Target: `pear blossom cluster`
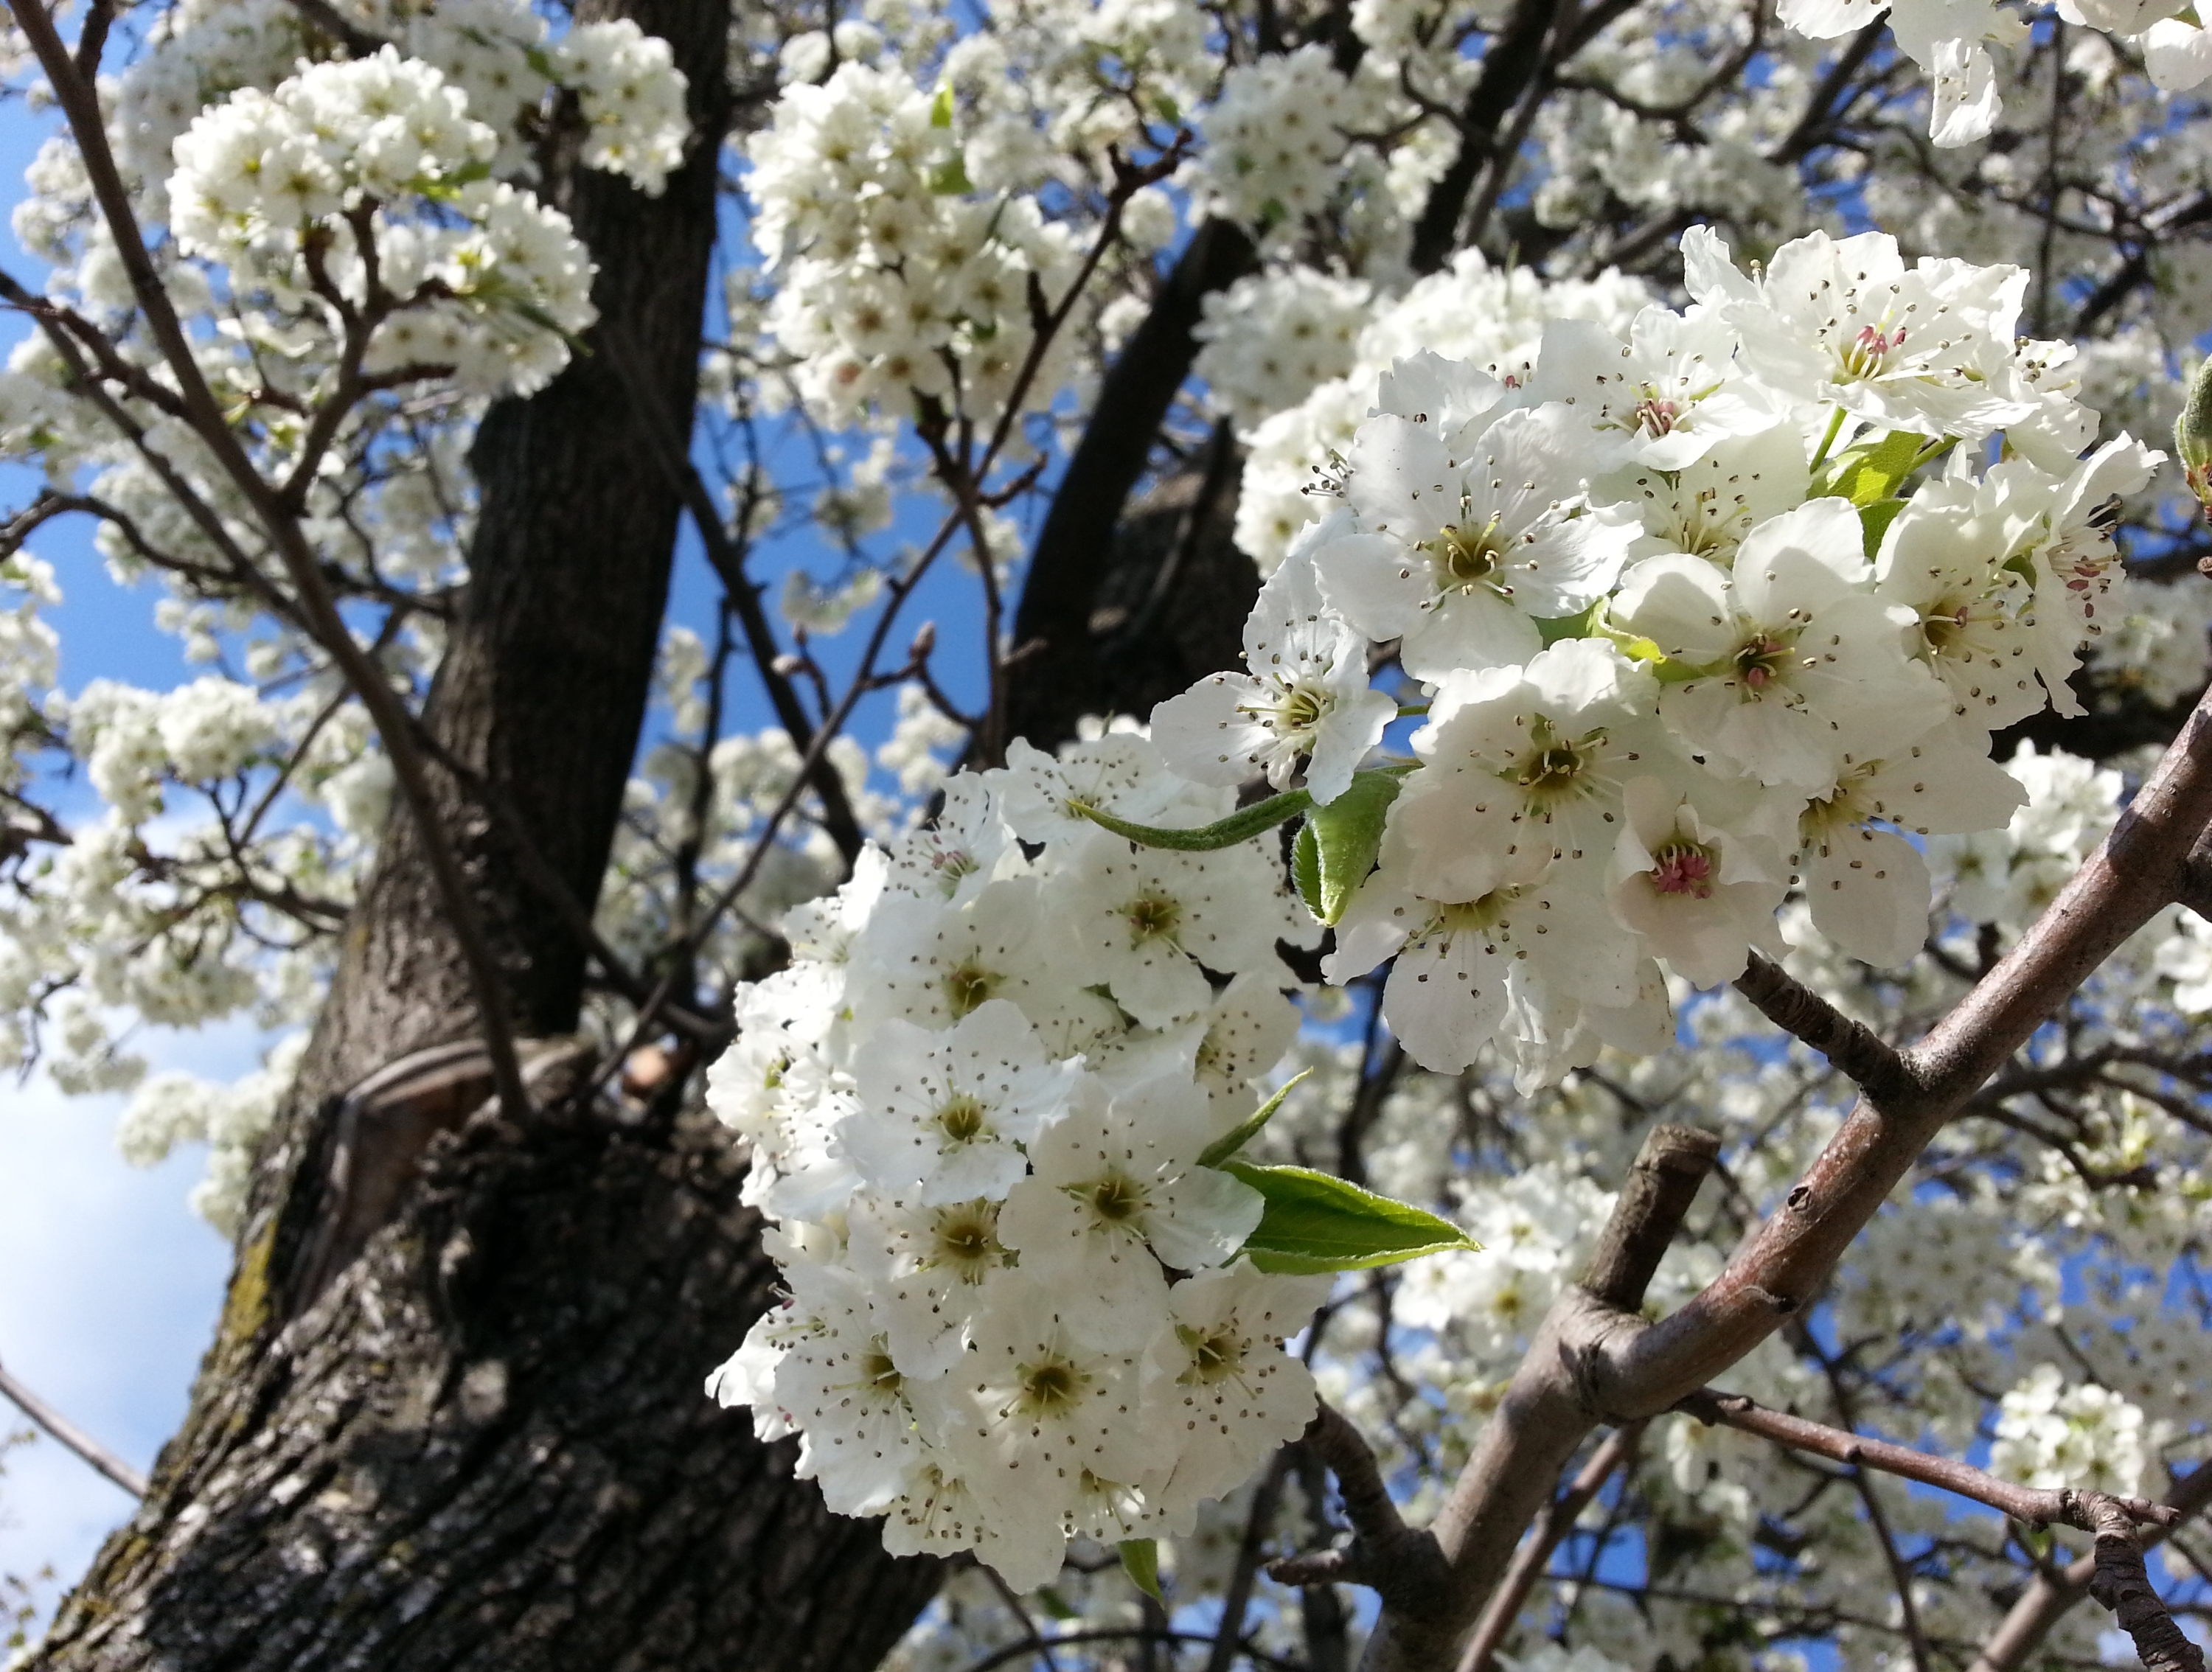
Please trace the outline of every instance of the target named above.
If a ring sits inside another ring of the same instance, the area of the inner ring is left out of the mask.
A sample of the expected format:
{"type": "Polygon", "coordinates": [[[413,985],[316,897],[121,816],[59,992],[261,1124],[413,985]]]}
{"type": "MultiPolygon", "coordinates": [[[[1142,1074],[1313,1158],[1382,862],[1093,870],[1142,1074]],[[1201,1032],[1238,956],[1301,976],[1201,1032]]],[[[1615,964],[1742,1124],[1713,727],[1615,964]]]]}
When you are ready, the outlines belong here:
{"type": "Polygon", "coordinates": [[[247,88],[198,117],[174,144],[177,167],[169,182],[170,222],[180,248],[223,264],[236,286],[266,291],[303,309],[316,296],[337,327],[347,312],[388,312],[368,345],[363,368],[374,374],[440,368],[468,388],[524,392],[542,386],[568,362],[568,338],[593,322],[589,259],[561,213],[488,174],[498,143],[494,130],[468,115],[466,97],[434,68],[386,47],[372,58],[314,64],[268,93],[247,88]]]}
{"type": "Polygon", "coordinates": [[[1299,404],[1319,385],[1350,374],[1358,364],[1360,333],[1372,315],[1372,287],[1362,281],[1340,279],[1297,266],[1284,272],[1252,277],[1205,298],[1203,319],[1195,334],[1205,345],[1194,365],[1215,408],[1232,418],[1242,430],[1251,430],[1273,414],[1299,404]]]}
{"type": "Polygon", "coordinates": [[[1231,1492],[1312,1417],[1313,1382],[1282,1347],[1328,1292],[1327,1277],[1270,1274],[1239,1254],[1263,1212],[1260,1193],[1200,1157],[1254,1112],[1298,1024],[1277,942],[1311,945],[1318,933],[1274,866],[1249,844],[1218,853],[1178,854],[1134,845],[1085,818],[1085,806],[1136,821],[1201,825],[1229,812],[1232,792],[1178,777],[1144,739],[1123,732],[1073,745],[1058,760],[1018,745],[1007,769],[953,779],[936,824],[865,855],[836,896],[789,914],[790,967],[738,992],[737,1043],[712,1071],[708,1103],[751,1147],[746,1195],[775,1222],[768,1237],[788,1293],[709,1383],[723,1403],[751,1405],[761,1437],[802,1436],[801,1467],[840,1513],[882,1517],[893,1552],[973,1550],[1019,1589],[1052,1578],[1071,1537],[1117,1542],[1190,1529],[1200,1503],[1231,1492]]]}
{"type": "Polygon", "coordinates": [[[1333,64],[1328,48],[1310,43],[1291,52],[1233,67],[1224,76],[1220,94],[1200,119],[1206,147],[1191,171],[1194,188],[1206,210],[1264,228],[1285,224],[1293,227],[1320,208],[1341,183],[1337,166],[1347,148],[1347,130],[1356,126],[1357,104],[1350,81],[1333,64]]]}
{"type": "Polygon", "coordinates": [[[963,157],[958,108],[949,83],[933,96],[900,68],[848,61],[820,85],[793,85],[776,103],[774,123],[749,143],[754,243],[781,282],[764,322],[771,339],[793,362],[792,376],[805,402],[842,423],[873,407],[906,416],[921,398],[969,419],[993,423],[1017,397],[1024,410],[1048,404],[1059,387],[1060,341],[1034,367],[1032,288],[1049,301],[1064,289],[1080,253],[1070,228],[1044,217],[1033,194],[983,195],[971,188],[963,157]]]}
{"type": "MultiPolygon", "coordinates": [[[[556,88],[574,93],[586,130],[581,158],[586,167],[624,176],[649,193],[659,192],[671,169],[680,164],[690,128],[684,101],[688,85],[667,44],[627,19],[575,23],[553,40],[544,17],[515,0],[376,0],[338,9],[364,30],[438,70],[466,97],[471,114],[498,133],[494,173],[508,180],[526,179],[535,168],[527,129],[556,88]]],[[[140,179],[156,183],[170,173],[173,146],[205,106],[242,88],[277,85],[313,52],[301,13],[278,0],[191,0],[164,16],[153,50],[131,62],[119,80],[113,130],[120,159],[140,179]]]]}
{"type": "Polygon", "coordinates": [[[1465,251],[1445,271],[1419,280],[1397,296],[1376,299],[1370,316],[1358,321],[1349,363],[1324,375],[1341,322],[1322,323],[1322,310],[1351,312],[1351,287],[1271,277],[1233,288],[1207,313],[1200,332],[1207,344],[1199,362],[1218,404],[1235,418],[1249,450],[1237,508],[1235,540],[1266,572],[1272,572],[1315,514],[1311,491],[1329,458],[1346,450],[1374,406],[1378,382],[1397,362],[1426,350],[1504,376],[1517,376],[1532,357],[1547,325],[1557,319],[1585,319],[1620,331],[1654,298],[1650,285],[1613,271],[1589,280],[1547,281],[1528,268],[1493,266],[1479,251],[1465,251]],[[1278,340],[1263,348],[1247,315],[1281,315],[1292,328],[1313,320],[1307,354],[1293,353],[1278,340]],[[1317,380],[1298,386],[1309,368],[1317,380]]]}
{"type": "Polygon", "coordinates": [[[1989,757],[1989,733],[2050,706],[2071,714],[2081,644],[2124,611],[2113,508],[2143,486],[2159,456],[2124,436],[2091,449],[2096,422],[2056,374],[2063,350],[2014,340],[2025,272],[1929,258],[1908,267],[1884,234],[1800,239],[1748,275],[1709,230],[1683,239],[1691,308],[1644,307],[1622,330],[1576,319],[1550,322],[1528,360],[1491,370],[1424,353],[1400,362],[1326,479],[1325,508],[1266,587],[1248,630],[1248,673],[1218,675],[1160,708],[1155,733],[1176,767],[1197,777],[1304,779],[1318,805],[1340,795],[1394,714],[1369,683],[1369,646],[1387,646],[1427,698],[1372,875],[1342,910],[1326,971],[1341,983],[1389,962],[1382,1014],[1417,1061],[1452,1072],[1496,1040],[1533,1085],[1589,1060],[1601,1044],[1648,1052],[1672,1037],[1666,971],[1706,988],[1740,975],[1753,949],[1778,952],[1774,913],[1800,889],[1817,928],[1852,957],[1881,967],[1910,960],[1926,938],[1930,877],[1915,839],[2002,829],[2026,795],[1989,757]]]}
{"type": "Polygon", "coordinates": [[[2143,1412],[2109,1389],[2070,1377],[2056,1364],[2043,1363],[2001,1398],[1990,1462],[1994,1472],[2026,1486],[2132,1494],[2140,1484],[2153,1437],[2146,1434],[2143,1412]]]}

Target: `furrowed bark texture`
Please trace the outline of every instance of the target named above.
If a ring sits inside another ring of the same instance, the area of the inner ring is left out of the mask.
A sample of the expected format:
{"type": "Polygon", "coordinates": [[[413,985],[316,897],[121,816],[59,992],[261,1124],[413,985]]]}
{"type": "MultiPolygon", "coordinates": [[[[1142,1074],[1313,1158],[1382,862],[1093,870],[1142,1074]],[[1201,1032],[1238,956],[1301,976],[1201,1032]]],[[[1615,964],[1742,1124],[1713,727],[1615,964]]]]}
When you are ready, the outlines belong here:
{"type": "MultiPolygon", "coordinates": [[[[770,1300],[774,1274],[737,1195],[743,1168],[719,1133],[621,1128],[602,1117],[549,1115],[519,1127],[485,1117],[437,1140],[405,1209],[286,1331],[281,1347],[204,1383],[186,1428],[162,1456],[152,1493],[67,1608],[39,1667],[279,1672],[313,1668],[830,1672],[871,1668],[936,1588],[935,1563],[887,1560],[876,1523],[830,1516],[811,1484],[792,1481],[793,1448],[756,1444],[746,1412],[720,1410],[701,1395],[701,1378],[770,1300]]],[[[216,1359],[257,1335],[254,1273],[235,1286],[216,1359]]]]}
{"type": "MultiPolygon", "coordinates": [[[[737,1203],[741,1164],[716,1134],[583,1114],[461,1127],[486,1096],[471,987],[412,825],[397,818],[345,936],[338,971],[292,1100],[261,1153],[222,1328],[138,1515],[108,1542],[33,1663],[46,1672],[310,1672],[313,1669],[861,1672],[873,1666],[935,1589],[937,1564],[887,1559],[876,1525],[829,1517],[812,1484],[791,1479],[795,1450],[755,1443],[748,1413],[718,1410],[702,1383],[774,1298],[756,1218],[737,1203]]],[[[586,910],[597,897],[647,697],[679,508],[605,350],[581,354],[546,392],[489,412],[471,453],[482,499],[470,577],[425,717],[437,745],[485,776],[586,910]]],[[[628,15],[673,46],[702,140],[660,199],[580,170],[557,194],[599,263],[594,297],[672,413],[689,422],[714,225],[718,139],[728,123],[726,0],[585,0],[580,18],[628,15]]],[[[588,1072],[557,1040],[576,1024],[586,956],[495,821],[443,768],[432,773],[505,981],[505,1003],[532,1051],[541,1103],[588,1072]]]]}

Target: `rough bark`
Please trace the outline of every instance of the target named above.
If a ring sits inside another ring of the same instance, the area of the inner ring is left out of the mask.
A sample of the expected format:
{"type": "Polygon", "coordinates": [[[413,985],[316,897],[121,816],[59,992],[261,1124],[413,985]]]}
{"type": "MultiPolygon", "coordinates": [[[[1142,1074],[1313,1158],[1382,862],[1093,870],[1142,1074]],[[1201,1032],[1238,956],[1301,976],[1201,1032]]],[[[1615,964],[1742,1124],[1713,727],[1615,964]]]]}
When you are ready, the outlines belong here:
{"type": "MultiPolygon", "coordinates": [[[[829,1517],[811,1484],[793,1480],[793,1449],[755,1443],[747,1413],[717,1410],[701,1383],[774,1297],[755,1218],[736,1201],[741,1163],[714,1134],[560,1109],[586,1065],[557,1041],[578,1019],[586,952],[476,793],[439,769],[441,807],[504,976],[503,1000],[551,1110],[510,1125],[479,1113],[487,1085],[471,986],[412,824],[396,818],[345,935],[338,969],[295,1093],[260,1157],[222,1328],[138,1515],[108,1542],[33,1663],[42,1669],[198,1672],[322,1669],[860,1669],[872,1666],[934,1590],[937,1565],[884,1557],[876,1526],[829,1517]]],[[[679,509],[604,343],[587,347],[546,392],[492,410],[471,453],[482,501],[467,587],[423,719],[438,751],[489,781],[572,897],[588,909],[597,894],[642,723],[679,509]]],[[[671,412],[689,416],[715,222],[718,139],[727,124],[726,0],[586,0],[579,17],[628,15],[670,41],[690,82],[699,144],[660,199],[580,170],[556,193],[599,263],[594,299],[671,412]]]]}
{"type": "Polygon", "coordinates": [[[1129,507],[1162,427],[1194,360],[1204,298],[1255,269],[1258,257],[1248,235],[1231,222],[1211,219],[1198,229],[1106,377],[1092,414],[1041,527],[1015,616],[1014,644],[1024,653],[1009,683],[1009,733],[1047,749],[1072,735],[1083,714],[1147,713],[1152,703],[1239,659],[1242,623],[1258,589],[1252,566],[1230,539],[1240,462],[1220,435],[1193,470],[1176,476],[1139,508],[1129,507]]]}
{"type": "Polygon", "coordinates": [[[1243,456],[1224,426],[1197,459],[1128,504],[1090,575],[1080,628],[1071,618],[1051,635],[1052,651],[1017,664],[1011,688],[1016,734],[1046,750],[1073,737],[1084,714],[1149,714],[1152,706],[1214,672],[1241,663],[1242,630],[1261,584],[1256,568],[1232,539],[1243,456]]]}
{"type": "Polygon", "coordinates": [[[871,1667],[935,1588],[934,1564],[886,1560],[874,1524],[832,1517],[792,1474],[792,1448],[755,1444],[745,1413],[720,1411],[701,1395],[701,1376],[769,1300],[774,1274],[737,1193],[744,1167],[717,1134],[557,1110],[513,1126],[486,1113],[435,1141],[404,1210],[289,1328],[276,1351],[253,1353],[270,1299],[251,1259],[234,1289],[210,1377],[136,1517],[109,1545],[37,1664],[47,1667],[293,1672],[297,1669],[822,1669],[871,1667]]]}

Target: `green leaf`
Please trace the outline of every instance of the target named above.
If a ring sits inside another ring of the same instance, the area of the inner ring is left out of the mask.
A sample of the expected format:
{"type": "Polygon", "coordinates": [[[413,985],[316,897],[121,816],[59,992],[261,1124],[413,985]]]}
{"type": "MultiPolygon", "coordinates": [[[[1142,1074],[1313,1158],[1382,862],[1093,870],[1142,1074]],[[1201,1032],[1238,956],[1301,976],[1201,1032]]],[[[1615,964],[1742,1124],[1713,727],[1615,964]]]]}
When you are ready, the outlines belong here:
{"type": "Polygon", "coordinates": [[[1257,802],[1209,825],[1184,829],[1147,826],[1124,820],[1086,803],[1071,799],[1070,810],[1109,830],[1144,846],[1185,851],[1214,851],[1235,846],[1279,825],[1310,806],[1309,792],[1299,788],[1257,802]]]}
{"type": "Polygon", "coordinates": [[[1048,1585],[1039,1588],[1033,1595],[1042,1609],[1051,1619],[1065,1621],[1080,1618],[1079,1611],[1069,1603],[1054,1587],[1048,1585]]]}
{"type": "Polygon", "coordinates": [[[1905,508],[1906,502],[1901,499],[1890,498],[1862,507],[1859,513],[1863,526],[1864,554],[1870,560],[1877,556],[1887,527],[1905,508]]]}
{"type": "Polygon", "coordinates": [[[1121,1541],[1118,1547],[1123,1568],[1138,1588],[1157,1602],[1164,1602],[1158,1578],[1157,1541],[1146,1538],[1121,1541]]]}
{"type": "Polygon", "coordinates": [[[1333,1176],[1295,1166],[1259,1166],[1231,1160],[1222,1169],[1261,1194],[1265,1205],[1261,1219],[1243,1249],[1260,1269],[1272,1273],[1303,1274],[1364,1269],[1401,1262],[1429,1253],[1479,1248],[1460,1228],[1418,1207],[1371,1192],[1333,1176]]]}
{"type": "Polygon", "coordinates": [[[1876,441],[1857,444],[1840,454],[1813,484],[1814,496],[1831,495],[1843,496],[1854,505],[1863,508],[1893,496],[1904,479],[1925,459],[1929,438],[1911,432],[1893,430],[1876,441]]]}
{"type": "Polygon", "coordinates": [[[1546,647],[1567,639],[1589,636],[1598,631],[1604,599],[1600,599],[1584,611],[1565,617],[1540,619],[1534,621],[1542,642],[1546,647]]]}
{"type": "Polygon", "coordinates": [[[1199,1158],[1199,1164],[1214,1168],[1235,1154],[1265,1126],[1279,1108],[1292,1088],[1310,1075],[1312,1069],[1302,1070],[1277,1091],[1251,1116],[1203,1151],[1199,1158]]]}
{"type": "Polygon", "coordinates": [[[971,192],[975,189],[965,172],[963,159],[956,155],[930,173],[928,179],[929,188],[935,195],[958,195],[971,192]]]}
{"type": "Polygon", "coordinates": [[[1157,113],[1163,121],[1179,125],[1182,121],[1182,112],[1178,102],[1164,91],[1154,94],[1154,105],[1157,113]]]}
{"type": "Polygon", "coordinates": [[[1335,925],[1375,866],[1388,811],[1402,786],[1399,773],[1377,770],[1358,773],[1346,790],[1328,805],[1310,809],[1293,853],[1293,874],[1309,909],[1321,922],[1335,925]]]}
{"type": "Polygon", "coordinates": [[[950,81],[940,82],[933,97],[930,112],[930,125],[933,128],[950,130],[953,125],[955,111],[954,92],[950,81]]]}

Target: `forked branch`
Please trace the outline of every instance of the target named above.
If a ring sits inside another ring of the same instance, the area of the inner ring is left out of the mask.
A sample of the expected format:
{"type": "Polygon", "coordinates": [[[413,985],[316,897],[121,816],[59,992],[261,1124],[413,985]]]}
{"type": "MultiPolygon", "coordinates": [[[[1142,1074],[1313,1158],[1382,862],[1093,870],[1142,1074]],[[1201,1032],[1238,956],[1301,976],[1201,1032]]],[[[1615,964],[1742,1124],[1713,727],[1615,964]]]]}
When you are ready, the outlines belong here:
{"type": "Polygon", "coordinates": [[[2190,857],[2212,819],[2212,704],[2201,702],[2104,843],[2019,942],[1918,1046],[1898,1055],[1911,1084],[1903,1095],[1863,1097],[1776,1211],[1746,1238],[1719,1276],[1674,1314],[1652,1325],[1578,1286],[1556,1302],[1488,1423],[1433,1529],[1451,1581],[1408,1608],[1387,1600],[1365,1662],[1369,1672],[1421,1672],[1455,1663],[1459,1645],[1502,1578],[1522,1532],[1550,1502],[1552,1485],[1596,1424],[1651,1416],[1697,1393],[1814,1299],[1847,1249],[1942,1128],[2125,940],[2186,889],[2190,857]]]}

